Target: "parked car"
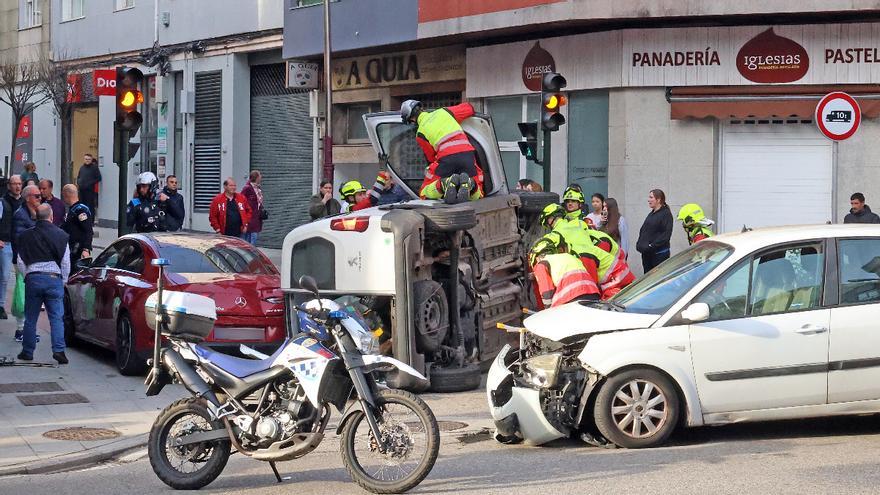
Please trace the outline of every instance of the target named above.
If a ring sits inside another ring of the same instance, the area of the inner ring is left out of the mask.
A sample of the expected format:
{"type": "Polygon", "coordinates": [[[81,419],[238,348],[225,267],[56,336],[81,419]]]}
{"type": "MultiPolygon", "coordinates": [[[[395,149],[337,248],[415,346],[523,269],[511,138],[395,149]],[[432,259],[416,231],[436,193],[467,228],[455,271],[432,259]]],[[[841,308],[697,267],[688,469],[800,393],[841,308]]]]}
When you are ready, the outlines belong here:
{"type": "Polygon", "coordinates": [[[488,401],[499,441],[538,444],[580,433],[603,438],[626,448],[651,447],[663,443],[677,426],[714,425],[739,422],[880,412],[880,229],[877,225],[824,225],[771,228],[714,237],[679,253],[605,303],[575,303],[548,309],[526,319],[521,349],[505,347],[493,362],[487,381],[488,401]]]}
{"type": "MultiPolygon", "coordinates": [[[[303,274],[315,277],[324,295],[359,297],[384,330],[383,350],[426,375],[434,391],[456,391],[478,388],[481,378],[481,364],[486,368],[508,337],[496,328],[496,323],[521,323],[523,306],[534,307],[534,297],[525,273],[525,256],[533,239],[542,233],[538,214],[549,202],[558,202],[558,195],[551,193],[510,194],[492,122],[488,116],[478,114],[461,123],[476,151],[477,160],[484,173],[484,198],[464,204],[446,205],[442,202],[418,200],[416,191],[423,180],[426,162],[415,140],[414,127],[402,123],[398,112],[388,112],[364,115],[367,132],[377,153],[387,161],[385,167],[396,183],[412,197],[410,201],[371,208],[317,221],[296,228],[287,235],[283,244],[282,285],[293,303],[299,289],[295,283],[303,274]]],[[[421,384],[408,382],[406,375],[392,373],[387,379],[391,387],[415,389],[421,384]]],[[[291,313],[287,319],[295,329],[296,315],[291,313]]]]}
{"type": "Polygon", "coordinates": [[[116,240],[96,258],[78,263],[66,286],[65,299],[65,336],[67,341],[82,340],[116,351],[116,364],[122,375],[141,374],[153,347],[153,334],[145,320],[144,304],[148,296],[155,292],[158,270],[150,261],[157,258],[171,259],[171,266],[165,270],[165,283],[169,290],[190,292],[211,297],[216,303],[218,317],[214,329],[207,339],[206,345],[217,348],[236,348],[242,343],[267,350],[274,350],[285,338],[283,295],[280,291],[280,275],[273,263],[260,251],[241,239],[217,235],[175,233],[127,234],[116,240]]]}

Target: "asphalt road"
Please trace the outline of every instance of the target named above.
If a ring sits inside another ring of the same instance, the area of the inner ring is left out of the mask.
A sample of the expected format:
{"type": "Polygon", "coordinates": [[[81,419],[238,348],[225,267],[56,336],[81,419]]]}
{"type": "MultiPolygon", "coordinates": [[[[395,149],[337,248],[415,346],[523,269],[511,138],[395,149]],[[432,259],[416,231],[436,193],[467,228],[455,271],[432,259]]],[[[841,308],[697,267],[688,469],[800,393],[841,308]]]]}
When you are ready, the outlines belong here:
{"type": "MultiPolygon", "coordinates": [[[[444,432],[440,457],[431,474],[413,493],[511,494],[676,493],[711,494],[780,493],[877,493],[880,482],[880,416],[866,416],[820,420],[795,421],[696,429],[678,432],[669,447],[647,450],[608,450],[590,447],[576,441],[560,441],[545,447],[502,446],[482,434],[468,437],[444,432]]],[[[201,492],[248,494],[355,494],[366,493],[349,480],[340,460],[337,437],[331,436],[317,451],[300,460],[279,464],[282,474],[293,479],[277,485],[267,464],[233,455],[223,474],[201,492]]],[[[136,452],[126,459],[79,472],[0,478],[0,494],[124,494],[173,493],[154,476],[144,452],[136,452]]]]}

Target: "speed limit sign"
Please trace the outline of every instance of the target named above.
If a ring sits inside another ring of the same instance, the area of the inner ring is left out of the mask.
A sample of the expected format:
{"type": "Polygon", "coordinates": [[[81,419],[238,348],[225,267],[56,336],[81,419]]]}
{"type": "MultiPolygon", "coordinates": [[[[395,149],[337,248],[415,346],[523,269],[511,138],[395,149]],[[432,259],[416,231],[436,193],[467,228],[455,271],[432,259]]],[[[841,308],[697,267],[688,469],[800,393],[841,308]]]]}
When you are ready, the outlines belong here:
{"type": "Polygon", "coordinates": [[[817,105],[815,113],[815,120],[819,129],[826,137],[837,141],[844,140],[850,137],[858,130],[861,119],[861,112],[858,104],[854,98],[843,92],[833,92],[824,96],[817,105]]]}

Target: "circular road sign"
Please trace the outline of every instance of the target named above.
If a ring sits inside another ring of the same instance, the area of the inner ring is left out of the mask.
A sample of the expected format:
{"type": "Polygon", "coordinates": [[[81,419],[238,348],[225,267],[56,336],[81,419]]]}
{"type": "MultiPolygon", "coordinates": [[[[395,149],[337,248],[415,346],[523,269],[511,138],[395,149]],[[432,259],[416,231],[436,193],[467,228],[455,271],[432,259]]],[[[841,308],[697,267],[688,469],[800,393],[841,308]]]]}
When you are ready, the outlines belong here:
{"type": "Polygon", "coordinates": [[[849,95],[843,92],[833,92],[824,96],[817,105],[815,113],[815,120],[820,131],[828,138],[839,141],[849,138],[858,130],[861,119],[861,113],[858,103],[849,95]]]}

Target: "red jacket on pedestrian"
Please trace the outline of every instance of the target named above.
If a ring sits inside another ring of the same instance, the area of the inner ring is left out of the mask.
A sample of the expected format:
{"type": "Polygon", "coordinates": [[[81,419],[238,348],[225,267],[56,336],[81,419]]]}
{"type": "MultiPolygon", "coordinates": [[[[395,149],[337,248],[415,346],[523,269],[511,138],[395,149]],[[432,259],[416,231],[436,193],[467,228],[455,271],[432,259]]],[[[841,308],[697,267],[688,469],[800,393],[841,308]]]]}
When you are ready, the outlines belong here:
{"type": "MultiPolygon", "coordinates": [[[[225,234],[226,222],[226,210],[227,198],[225,193],[221,192],[212,200],[209,211],[209,220],[210,224],[215,231],[219,231],[221,234],[225,234]]],[[[238,206],[242,222],[242,233],[246,232],[251,218],[252,212],[251,208],[246,198],[240,193],[235,193],[234,200],[238,206]]]]}

